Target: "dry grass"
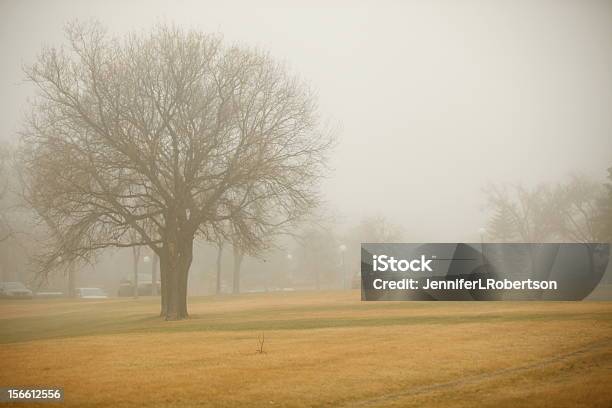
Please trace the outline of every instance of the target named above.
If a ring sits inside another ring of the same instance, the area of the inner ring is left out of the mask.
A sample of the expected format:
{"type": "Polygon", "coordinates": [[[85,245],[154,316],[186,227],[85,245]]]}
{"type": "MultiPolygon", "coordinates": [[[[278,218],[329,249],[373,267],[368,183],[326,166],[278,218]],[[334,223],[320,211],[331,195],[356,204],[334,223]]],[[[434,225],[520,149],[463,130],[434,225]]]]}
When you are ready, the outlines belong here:
{"type": "Polygon", "coordinates": [[[292,293],[193,299],[191,307],[192,319],[180,322],[163,322],[151,316],[158,309],[153,299],[88,302],[61,301],[0,303],[0,375],[0,385],[21,386],[35,385],[64,386],[66,395],[64,406],[343,406],[475,406],[597,406],[612,407],[612,303],[461,302],[453,303],[412,302],[360,303],[358,293],[292,293]],[[266,353],[257,353],[257,338],[265,330],[266,353]]]}

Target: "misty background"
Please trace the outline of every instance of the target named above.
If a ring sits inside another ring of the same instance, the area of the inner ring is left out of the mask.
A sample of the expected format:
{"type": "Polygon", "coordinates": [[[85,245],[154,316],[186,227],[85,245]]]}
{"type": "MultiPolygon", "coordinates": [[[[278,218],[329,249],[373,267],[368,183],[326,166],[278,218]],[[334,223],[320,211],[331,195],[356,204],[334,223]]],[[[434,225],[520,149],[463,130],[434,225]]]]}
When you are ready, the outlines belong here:
{"type": "MultiPolygon", "coordinates": [[[[225,40],[260,47],[284,62],[317,90],[321,114],[339,129],[339,142],[331,156],[332,172],[321,187],[328,210],[345,229],[367,216],[380,215],[403,228],[404,241],[479,241],[479,230],[486,222],[484,188],[487,183],[522,183],[528,186],[559,181],[576,172],[603,182],[612,158],[612,1],[511,1],[317,2],[289,4],[279,1],[242,2],[156,1],[123,2],[107,1],[4,1],[0,3],[0,140],[16,142],[26,101],[33,93],[32,86],[23,82],[22,65],[32,63],[43,45],[64,45],[63,26],[72,19],[98,19],[114,36],[147,29],[159,21],[224,35],[225,40]]],[[[129,252],[108,261],[105,267],[116,270],[129,263],[129,252]]],[[[192,272],[205,267],[207,256],[202,250],[192,272]]],[[[255,271],[270,269],[259,261],[249,268],[255,271]]],[[[278,254],[277,264],[288,261],[278,254]]]]}

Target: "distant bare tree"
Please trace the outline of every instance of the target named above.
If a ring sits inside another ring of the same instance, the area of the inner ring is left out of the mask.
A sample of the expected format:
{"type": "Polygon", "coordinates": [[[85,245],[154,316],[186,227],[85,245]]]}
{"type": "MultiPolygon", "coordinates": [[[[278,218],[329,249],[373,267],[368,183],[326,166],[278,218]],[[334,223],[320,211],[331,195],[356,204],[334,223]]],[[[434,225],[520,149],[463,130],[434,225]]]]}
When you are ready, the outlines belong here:
{"type": "Polygon", "coordinates": [[[332,228],[329,226],[308,224],[296,238],[299,245],[297,252],[297,261],[304,273],[312,277],[315,290],[320,290],[324,283],[328,283],[339,272],[338,267],[339,258],[337,249],[338,243],[332,228]]]}
{"type": "MultiPolygon", "coordinates": [[[[216,260],[215,293],[221,294],[222,272],[222,258],[224,250],[229,245],[231,245],[233,261],[232,270],[232,294],[240,294],[241,270],[245,255],[258,256],[264,251],[274,247],[273,241],[276,237],[284,234],[291,235],[288,231],[299,219],[285,219],[283,222],[265,225],[259,224],[259,217],[251,220],[252,225],[249,227],[251,231],[259,230],[259,234],[249,237],[246,243],[243,235],[236,231],[226,230],[222,233],[213,235],[212,242],[216,248],[217,252],[216,260]]],[[[229,228],[235,228],[238,224],[233,222],[229,228]]]]}
{"type": "Polygon", "coordinates": [[[244,257],[244,253],[239,246],[235,246],[237,247],[233,247],[233,267],[232,294],[240,294],[240,286],[241,268],[244,257]]]}
{"type": "Polygon", "coordinates": [[[159,259],[157,254],[153,253],[151,257],[151,280],[152,284],[151,293],[152,296],[157,296],[158,294],[158,275],[159,259]]]}
{"type": "Polygon", "coordinates": [[[220,38],[161,25],[148,34],[131,35],[123,39],[110,39],[99,25],[67,25],[68,48],[46,48],[26,73],[38,90],[22,139],[22,156],[31,198],[59,226],[58,242],[48,253],[42,269],[47,271],[63,263],[89,259],[96,250],[112,247],[148,246],[160,257],[162,316],[169,320],[187,317],[187,278],[193,256],[193,241],[199,235],[208,241],[222,223],[230,223],[248,245],[255,243],[259,228],[299,217],[318,203],[317,184],[325,169],[324,161],[332,140],[329,133],[320,131],[315,100],[308,88],[265,53],[242,47],[224,47],[220,38]],[[138,240],[130,240],[130,230],[137,234],[138,240]]]}
{"type": "Polygon", "coordinates": [[[262,251],[271,247],[274,233],[278,233],[283,228],[284,223],[279,225],[273,224],[263,226],[259,221],[257,214],[253,219],[233,224],[233,231],[231,237],[233,260],[232,289],[233,294],[240,294],[241,268],[245,255],[257,255],[262,251]],[[259,231],[245,240],[245,234],[235,228],[240,228],[246,231],[259,231]]]}
{"type": "Polygon", "coordinates": [[[495,207],[492,215],[487,224],[486,230],[489,238],[494,241],[505,242],[513,242],[517,237],[517,230],[513,214],[509,206],[503,205],[495,207]]]}
{"type": "Polygon", "coordinates": [[[248,217],[236,216],[223,230],[215,232],[215,243],[218,249],[217,270],[217,288],[220,289],[220,259],[225,243],[231,244],[233,257],[232,294],[240,294],[241,268],[245,255],[258,256],[263,252],[274,247],[274,239],[282,235],[296,235],[292,231],[300,221],[304,221],[307,215],[313,215],[306,212],[295,213],[291,216],[280,218],[274,216],[274,203],[263,199],[252,204],[253,209],[248,213],[248,217]]]}
{"type": "Polygon", "coordinates": [[[5,199],[8,187],[8,183],[9,175],[8,176],[9,151],[8,147],[2,143],[0,143],[0,242],[7,240],[12,236],[12,230],[8,221],[8,217],[5,199]]]}
{"type": "MultiPolygon", "coordinates": [[[[542,184],[530,189],[520,185],[489,185],[485,190],[489,207],[493,212],[493,218],[488,222],[489,232],[492,239],[497,239],[503,242],[513,241],[527,243],[540,243],[561,238],[560,228],[563,224],[563,217],[558,192],[548,185],[542,184]]],[[[531,245],[527,247],[529,260],[533,271],[537,271],[536,260],[536,249],[531,245]]],[[[548,275],[540,277],[548,280],[548,275]]]]}
{"type": "Polygon", "coordinates": [[[406,237],[406,230],[399,224],[380,214],[364,216],[357,224],[351,227],[337,238],[335,251],[341,271],[343,279],[343,286],[352,286],[354,281],[358,278],[360,273],[361,243],[385,243],[402,242],[406,237]],[[339,249],[341,244],[344,249],[339,249]]]}
{"type": "Polygon", "coordinates": [[[574,242],[591,243],[597,241],[598,203],[604,193],[603,188],[600,184],[583,176],[575,175],[566,183],[559,185],[558,190],[557,197],[562,218],[559,231],[561,236],[574,242]]]}
{"type": "Polygon", "coordinates": [[[607,175],[608,182],[604,184],[604,190],[598,201],[597,219],[595,226],[597,239],[603,242],[612,243],[612,166],[608,170],[608,177],[607,175]]]}
{"type": "MultiPolygon", "coordinates": [[[[26,280],[25,274],[29,272],[31,260],[35,255],[42,242],[37,238],[45,234],[49,234],[49,227],[43,221],[42,226],[32,221],[33,214],[20,191],[24,189],[19,162],[14,160],[15,148],[10,144],[0,142],[0,243],[4,252],[10,254],[10,258],[21,258],[17,262],[6,259],[0,259],[0,271],[4,268],[1,264],[8,263],[14,271],[18,271],[16,279],[26,280]]],[[[70,291],[73,274],[69,274],[68,279],[68,293],[70,291]]],[[[35,285],[39,283],[33,279],[27,283],[35,285]]]]}
{"type": "Polygon", "coordinates": [[[529,243],[536,243],[558,238],[558,230],[562,222],[559,204],[554,190],[546,185],[540,185],[532,189],[528,189],[520,185],[490,185],[485,189],[488,205],[494,214],[489,223],[489,234],[495,239],[506,241],[514,240],[529,243]]]}
{"type": "Polygon", "coordinates": [[[217,250],[216,263],[216,271],[215,294],[221,294],[222,272],[222,261],[223,251],[225,244],[225,240],[220,240],[215,242],[217,250]]]}
{"type": "MultiPolygon", "coordinates": [[[[132,269],[133,277],[132,281],[133,289],[133,297],[138,298],[139,294],[138,290],[139,282],[139,275],[138,277],[139,269],[139,265],[141,250],[141,245],[135,245],[131,247],[132,251],[132,269]]],[[[129,234],[131,242],[139,242],[139,237],[135,230],[130,230],[129,234]]],[[[154,283],[152,280],[152,286],[154,283]]]]}
{"type": "Polygon", "coordinates": [[[382,216],[378,215],[374,216],[370,216],[363,218],[357,228],[356,233],[358,235],[361,242],[368,242],[373,243],[378,242],[383,243],[398,242],[402,239],[403,233],[402,227],[389,221],[389,220],[382,216]]]}
{"type": "Polygon", "coordinates": [[[599,212],[598,204],[602,197],[604,192],[603,186],[592,180],[582,175],[574,175],[567,183],[558,185],[557,198],[562,218],[559,227],[559,233],[562,237],[571,241],[583,244],[586,250],[590,264],[590,271],[594,271],[594,257],[599,248],[597,232],[599,212]]]}
{"type": "MultiPolygon", "coordinates": [[[[73,262],[68,261],[64,262],[63,254],[69,252],[65,248],[60,250],[54,249],[58,246],[66,244],[61,241],[61,231],[57,222],[53,217],[49,215],[48,205],[44,203],[44,197],[37,194],[33,194],[30,188],[35,188],[35,185],[26,183],[24,178],[24,174],[21,174],[21,186],[22,190],[21,197],[29,209],[33,212],[32,217],[36,219],[37,227],[41,236],[37,253],[33,254],[33,259],[39,261],[43,270],[38,275],[39,285],[48,279],[47,275],[53,262],[49,258],[49,253],[57,252],[54,262],[56,269],[61,269],[66,279],[67,289],[66,293],[68,297],[76,297],[77,265],[73,262]]],[[[24,173],[23,163],[19,163],[20,172],[24,173]]]]}
{"type": "MultiPolygon", "coordinates": [[[[9,222],[10,216],[10,204],[7,195],[10,175],[9,174],[9,168],[8,164],[9,160],[9,147],[0,141],[0,250],[6,250],[6,248],[14,236],[13,228],[9,222]]],[[[5,280],[9,280],[8,269],[5,264],[6,259],[0,256],[0,279],[5,280]]]]}

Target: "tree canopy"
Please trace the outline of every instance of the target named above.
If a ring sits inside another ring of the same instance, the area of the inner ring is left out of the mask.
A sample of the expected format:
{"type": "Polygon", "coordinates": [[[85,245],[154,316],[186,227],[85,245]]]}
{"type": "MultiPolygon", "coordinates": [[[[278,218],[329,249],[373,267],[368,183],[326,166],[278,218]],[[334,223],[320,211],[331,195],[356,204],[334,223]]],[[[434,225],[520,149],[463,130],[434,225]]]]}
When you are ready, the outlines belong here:
{"type": "Polygon", "coordinates": [[[200,235],[206,239],[228,230],[238,235],[242,246],[257,245],[262,232],[300,218],[318,204],[317,183],[326,171],[326,154],[333,141],[329,132],[322,131],[315,98],[309,87],[266,53],[243,46],[225,45],[220,37],[160,24],[149,33],[132,34],[123,38],[112,38],[98,23],[67,25],[68,47],[43,49],[36,62],[25,70],[28,78],[35,84],[39,94],[32,103],[21,142],[28,201],[56,226],[58,238],[47,255],[45,269],[91,257],[95,251],[109,247],[148,246],[159,256],[162,287],[162,316],[172,320],[187,317],[186,296],[187,278],[193,255],[193,240],[200,235]]]}

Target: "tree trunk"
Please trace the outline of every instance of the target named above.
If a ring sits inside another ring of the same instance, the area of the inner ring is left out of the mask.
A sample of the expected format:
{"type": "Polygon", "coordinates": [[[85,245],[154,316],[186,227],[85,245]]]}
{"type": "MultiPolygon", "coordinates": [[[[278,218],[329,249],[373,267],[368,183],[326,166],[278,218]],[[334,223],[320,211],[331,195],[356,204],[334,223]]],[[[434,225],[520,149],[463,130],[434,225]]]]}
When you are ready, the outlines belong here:
{"type": "Polygon", "coordinates": [[[165,254],[160,255],[159,262],[160,260],[160,266],[161,298],[161,306],[160,317],[167,317],[167,309],[168,287],[168,259],[168,255],[164,253],[165,254]]]}
{"type": "Polygon", "coordinates": [[[132,246],[133,258],[133,296],[134,298],[138,298],[138,274],[140,254],[140,247],[138,247],[134,246],[133,248],[132,246]]]}
{"type": "Polygon", "coordinates": [[[74,265],[70,265],[68,271],[68,297],[72,298],[76,296],[76,273],[74,265]]]}
{"type": "Polygon", "coordinates": [[[187,297],[188,275],[192,260],[193,254],[193,237],[181,237],[181,239],[168,242],[164,244],[160,258],[160,268],[162,287],[161,311],[160,315],[167,320],[180,320],[188,317],[187,308],[187,297]]]}
{"type": "Polygon", "coordinates": [[[152,283],[151,294],[153,296],[157,296],[158,294],[157,285],[158,277],[157,279],[158,271],[158,263],[159,259],[155,252],[152,256],[152,264],[151,279],[152,283]]]}
{"type": "Polygon", "coordinates": [[[233,294],[240,294],[240,276],[241,266],[244,255],[242,251],[234,246],[233,255],[234,255],[233,274],[233,294]]]}
{"type": "Polygon", "coordinates": [[[219,243],[216,261],[216,293],[217,295],[221,293],[221,281],[222,263],[223,243],[219,243]]]}

